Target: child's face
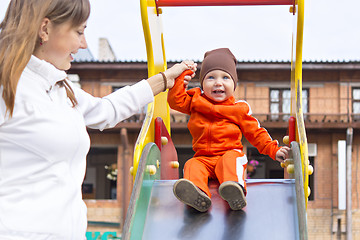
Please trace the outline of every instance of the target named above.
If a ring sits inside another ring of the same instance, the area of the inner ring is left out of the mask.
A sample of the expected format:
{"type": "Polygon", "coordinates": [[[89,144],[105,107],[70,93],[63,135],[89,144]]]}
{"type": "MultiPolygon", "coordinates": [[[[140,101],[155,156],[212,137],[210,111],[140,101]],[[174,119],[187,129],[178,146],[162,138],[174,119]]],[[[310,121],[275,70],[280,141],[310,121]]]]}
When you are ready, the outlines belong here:
{"type": "Polygon", "coordinates": [[[213,70],[206,74],[203,81],[203,90],[205,95],[212,100],[216,102],[221,102],[226,100],[232,96],[233,96],[234,92],[234,82],[230,75],[226,72],[221,70],[213,70]]]}

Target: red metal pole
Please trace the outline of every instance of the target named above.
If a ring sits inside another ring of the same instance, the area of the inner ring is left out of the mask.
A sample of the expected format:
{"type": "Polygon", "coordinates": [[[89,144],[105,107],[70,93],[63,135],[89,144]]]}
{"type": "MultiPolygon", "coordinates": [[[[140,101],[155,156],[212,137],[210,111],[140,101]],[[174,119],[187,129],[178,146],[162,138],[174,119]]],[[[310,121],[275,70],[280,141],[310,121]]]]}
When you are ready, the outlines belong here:
{"type": "Polygon", "coordinates": [[[289,144],[290,146],[292,141],[296,141],[296,128],[295,130],[296,125],[296,121],[295,117],[291,116],[289,119],[289,144]]]}
{"type": "Polygon", "coordinates": [[[240,5],[238,6],[245,5],[294,5],[294,0],[155,0],[158,7],[184,6],[229,6],[240,5]]]}
{"type": "Polygon", "coordinates": [[[155,120],[155,134],[154,139],[155,137],[154,141],[155,143],[158,147],[161,152],[162,146],[161,142],[162,132],[161,130],[162,126],[162,119],[159,117],[158,116],[155,120]]]}

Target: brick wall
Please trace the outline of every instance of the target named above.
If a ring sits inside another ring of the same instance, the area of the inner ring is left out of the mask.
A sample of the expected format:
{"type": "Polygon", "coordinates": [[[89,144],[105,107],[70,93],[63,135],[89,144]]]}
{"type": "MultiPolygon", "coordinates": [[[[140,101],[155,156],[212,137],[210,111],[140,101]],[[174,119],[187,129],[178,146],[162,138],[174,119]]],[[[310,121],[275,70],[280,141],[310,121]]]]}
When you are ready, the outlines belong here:
{"type": "Polygon", "coordinates": [[[121,228],[123,224],[121,217],[123,213],[121,208],[116,200],[85,200],[88,210],[87,215],[89,224],[88,225],[87,232],[92,232],[94,237],[95,232],[99,232],[102,234],[106,232],[116,232],[119,237],[121,234],[121,228]]]}
{"type": "MultiPolygon", "coordinates": [[[[307,212],[308,236],[308,240],[346,240],[346,220],[345,211],[340,211],[336,209],[308,209],[307,212]]],[[[360,240],[360,213],[357,209],[352,214],[352,240],[360,240]]]]}

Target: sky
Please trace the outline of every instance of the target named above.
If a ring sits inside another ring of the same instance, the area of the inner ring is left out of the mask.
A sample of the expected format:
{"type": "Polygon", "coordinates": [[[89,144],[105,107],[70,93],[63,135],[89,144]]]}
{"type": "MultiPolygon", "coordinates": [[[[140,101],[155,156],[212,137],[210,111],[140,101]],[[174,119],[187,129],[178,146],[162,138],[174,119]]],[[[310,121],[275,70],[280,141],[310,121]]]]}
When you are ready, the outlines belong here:
{"type": "MultiPolygon", "coordinates": [[[[163,26],[166,57],[167,61],[180,61],[186,59],[201,61],[205,52],[220,47],[228,47],[240,61],[289,61],[291,57],[291,40],[293,25],[293,19],[288,6],[236,6],[226,7],[163,7],[162,22],[163,26]]],[[[305,6],[303,50],[303,61],[360,61],[360,12],[360,0],[305,0],[305,6]]],[[[142,27],[140,12],[140,0],[90,0],[92,9],[85,32],[89,48],[96,59],[98,55],[98,38],[107,38],[118,60],[125,61],[146,61],[146,50],[142,27]]],[[[3,19],[9,0],[0,0],[0,19],[3,19]]]]}

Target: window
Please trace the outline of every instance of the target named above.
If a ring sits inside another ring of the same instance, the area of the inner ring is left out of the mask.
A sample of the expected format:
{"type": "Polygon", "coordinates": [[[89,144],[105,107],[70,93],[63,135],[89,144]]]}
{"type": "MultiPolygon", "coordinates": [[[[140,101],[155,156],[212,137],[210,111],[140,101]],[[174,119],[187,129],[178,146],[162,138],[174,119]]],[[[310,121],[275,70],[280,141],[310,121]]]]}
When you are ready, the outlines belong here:
{"type": "Polygon", "coordinates": [[[354,119],[360,120],[360,88],[353,88],[352,91],[352,112],[354,115],[354,119]]]}
{"type": "MultiPolygon", "coordinates": [[[[277,120],[281,119],[285,121],[289,119],[290,115],[291,103],[291,93],[290,89],[270,89],[270,106],[271,120],[277,120]]],[[[302,101],[303,113],[308,113],[308,89],[303,89],[302,92],[302,101]]],[[[306,118],[306,116],[303,117],[306,118]]]]}
{"type": "Polygon", "coordinates": [[[246,150],[247,152],[248,163],[247,166],[247,178],[256,179],[276,179],[274,178],[283,179],[284,177],[284,169],[280,166],[279,162],[272,160],[269,156],[261,154],[259,152],[256,148],[252,146],[248,146],[246,150]]]}
{"type": "Polygon", "coordinates": [[[89,152],[87,159],[87,164],[86,175],[82,186],[83,198],[86,199],[116,199],[117,167],[117,157],[118,151],[116,147],[92,147],[89,152]]]}

